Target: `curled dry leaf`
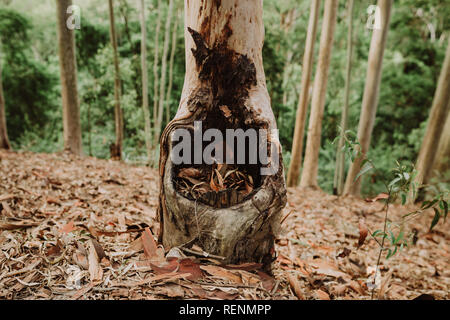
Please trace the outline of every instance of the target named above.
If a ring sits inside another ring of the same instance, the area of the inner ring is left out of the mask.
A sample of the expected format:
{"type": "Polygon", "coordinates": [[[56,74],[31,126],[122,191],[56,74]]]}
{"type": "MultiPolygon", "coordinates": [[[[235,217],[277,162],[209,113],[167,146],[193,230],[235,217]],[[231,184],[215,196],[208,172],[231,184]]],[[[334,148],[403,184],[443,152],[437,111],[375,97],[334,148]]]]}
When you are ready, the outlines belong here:
{"type": "Polygon", "coordinates": [[[389,197],[390,196],[386,193],[381,193],[374,198],[370,199],[371,198],[366,198],[365,201],[368,202],[375,202],[382,199],[388,199],[389,197]]]}
{"type": "Polygon", "coordinates": [[[368,234],[368,229],[366,225],[365,224],[365,219],[363,218],[362,217],[359,221],[359,233],[358,248],[362,246],[368,234]]]}

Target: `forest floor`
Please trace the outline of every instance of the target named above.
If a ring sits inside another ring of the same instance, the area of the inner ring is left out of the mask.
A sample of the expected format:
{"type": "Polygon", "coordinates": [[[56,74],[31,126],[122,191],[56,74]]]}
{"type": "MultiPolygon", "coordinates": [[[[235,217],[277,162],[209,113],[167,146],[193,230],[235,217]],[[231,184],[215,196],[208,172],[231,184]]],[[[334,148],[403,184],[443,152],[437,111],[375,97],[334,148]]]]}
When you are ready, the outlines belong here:
{"type": "MultiPolygon", "coordinates": [[[[367,201],[350,197],[339,198],[317,190],[288,189],[288,204],[283,212],[283,230],[276,243],[277,258],[270,276],[259,270],[259,265],[250,263],[236,266],[222,266],[218,260],[173,251],[165,258],[162,248],[156,247],[152,235],[157,233],[156,209],[158,200],[158,170],[133,166],[118,162],[88,158],[75,158],[64,153],[52,154],[21,153],[0,151],[0,298],[15,299],[169,299],[173,298],[218,299],[371,299],[371,291],[368,286],[373,279],[379,247],[375,240],[369,236],[361,247],[357,248],[360,221],[364,220],[370,232],[382,228],[384,215],[382,201],[367,201]]],[[[425,293],[437,299],[449,299],[450,275],[449,264],[450,236],[447,223],[440,222],[431,234],[428,230],[433,212],[427,212],[406,224],[405,231],[416,229],[415,245],[409,246],[388,260],[383,257],[374,298],[387,299],[413,299],[425,293]]],[[[394,221],[415,208],[393,205],[388,217],[394,221]]]]}

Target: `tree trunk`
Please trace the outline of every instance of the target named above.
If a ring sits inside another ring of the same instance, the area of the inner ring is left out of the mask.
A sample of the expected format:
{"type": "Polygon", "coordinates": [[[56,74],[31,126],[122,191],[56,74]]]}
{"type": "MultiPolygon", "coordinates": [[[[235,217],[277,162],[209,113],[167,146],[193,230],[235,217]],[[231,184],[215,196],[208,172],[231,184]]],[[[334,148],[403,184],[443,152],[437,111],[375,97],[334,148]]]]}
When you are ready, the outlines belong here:
{"type": "Polygon", "coordinates": [[[176,49],[177,39],[177,33],[178,25],[180,18],[181,11],[179,8],[177,11],[177,15],[172,33],[172,43],[170,56],[169,63],[169,78],[167,91],[165,101],[166,99],[166,114],[165,119],[167,124],[170,120],[170,101],[172,89],[173,81],[173,70],[175,53],[176,49]]]}
{"type": "Polygon", "coordinates": [[[2,72],[1,59],[1,55],[0,58],[0,149],[9,149],[11,148],[8,137],[7,130],[6,120],[5,103],[3,91],[2,80],[2,72]]]}
{"type": "Polygon", "coordinates": [[[360,170],[361,164],[367,153],[369,148],[374,124],[379,97],[379,90],[381,81],[382,69],[382,64],[389,26],[391,11],[393,0],[379,0],[377,5],[380,11],[381,29],[373,29],[368,61],[368,66],[360,118],[358,130],[358,140],[360,145],[362,156],[354,160],[350,167],[344,188],[344,194],[360,195],[361,179],[354,181],[357,175],[360,170]]]}
{"type": "MultiPolygon", "coordinates": [[[[154,129],[157,125],[158,114],[158,110],[159,96],[158,97],[159,89],[158,91],[159,85],[158,67],[159,57],[159,36],[161,21],[161,0],[157,0],[157,13],[158,11],[157,17],[155,34],[154,63],[153,67],[154,85],[154,91],[153,102],[154,100],[153,109],[153,115],[154,129]]],[[[154,138],[154,145],[157,146],[160,132],[157,134],[155,129],[154,138]],[[158,138],[155,137],[158,135],[158,138]]]]}
{"type": "Polygon", "coordinates": [[[82,146],[81,127],[80,112],[77,87],[77,72],[75,50],[75,40],[74,31],[67,27],[66,22],[69,17],[66,11],[68,7],[72,5],[72,0],[56,0],[57,8],[58,38],[59,60],[61,84],[61,90],[63,109],[63,127],[64,149],[74,154],[78,155],[82,155],[82,146]]]}
{"type": "Polygon", "coordinates": [[[169,0],[168,15],[166,21],[164,39],[163,49],[163,53],[161,59],[161,77],[159,99],[159,103],[157,123],[155,126],[155,141],[158,142],[160,137],[163,115],[164,111],[165,95],[165,90],[167,67],[167,58],[169,46],[171,18],[172,14],[173,4],[173,0],[169,0]]]}
{"type": "Polygon", "coordinates": [[[302,160],[303,144],[305,124],[309,100],[309,94],[311,74],[312,74],[314,49],[320,5],[320,0],[312,0],[311,4],[310,13],[305,50],[303,58],[301,88],[297,110],[291,159],[287,177],[287,184],[289,187],[293,187],[297,185],[299,178],[302,160]]]}
{"type": "Polygon", "coordinates": [[[436,160],[435,159],[434,169],[438,172],[444,174],[450,169],[450,116],[447,114],[447,119],[442,133],[437,151],[436,160]]]}
{"type": "Polygon", "coordinates": [[[344,134],[347,129],[348,118],[349,102],[350,91],[351,71],[352,65],[353,43],[353,14],[354,0],[349,0],[348,5],[348,23],[347,46],[347,58],[346,73],[344,95],[344,102],[342,110],[341,119],[341,134],[338,145],[337,152],[336,166],[335,170],[334,187],[334,193],[340,195],[342,194],[344,182],[345,162],[345,153],[342,149],[344,146],[344,134]]]}
{"type": "Polygon", "coordinates": [[[307,140],[304,165],[301,178],[301,187],[317,187],[318,163],[318,159],[320,147],[322,123],[325,103],[328,74],[330,63],[336,23],[337,18],[338,0],[327,0],[325,4],[323,22],[321,32],[319,57],[314,84],[307,140]]]}
{"type": "Polygon", "coordinates": [[[416,165],[416,168],[418,172],[414,180],[419,186],[423,183],[427,183],[432,170],[440,141],[444,128],[444,126],[449,114],[450,102],[450,41],[449,39],[444,63],[442,67],[437,87],[435,93],[432,106],[429,117],[426,131],[422,143],[416,165]]]}
{"type": "Polygon", "coordinates": [[[115,129],[116,139],[115,143],[111,148],[111,158],[118,160],[121,160],[123,141],[123,118],[120,101],[121,93],[120,73],[117,46],[117,41],[115,29],[114,9],[113,4],[113,0],[109,0],[109,7],[110,29],[110,33],[111,43],[113,51],[114,69],[114,82],[115,122],[115,129]]]}
{"type": "Polygon", "coordinates": [[[150,163],[152,158],[152,137],[150,120],[150,116],[148,94],[148,80],[147,57],[147,45],[146,40],[147,38],[145,14],[146,7],[145,6],[145,0],[140,0],[141,39],[141,61],[142,83],[142,105],[144,116],[144,124],[146,148],[147,150],[148,163],[150,163]]]}
{"type": "MultiPolygon", "coordinates": [[[[198,244],[208,253],[223,256],[225,263],[238,263],[248,261],[262,262],[265,266],[269,266],[273,258],[274,239],[279,230],[280,215],[286,201],[286,194],[281,157],[281,147],[276,133],[269,137],[262,135],[259,141],[260,150],[270,151],[268,162],[261,160],[256,164],[237,164],[236,171],[228,172],[232,177],[238,171],[251,182],[248,194],[236,193],[233,188],[205,193],[198,197],[184,195],[177,181],[183,168],[192,167],[211,174],[234,164],[233,157],[244,151],[247,158],[251,156],[250,148],[226,149],[227,159],[226,164],[216,159],[217,166],[200,159],[198,165],[176,164],[172,134],[179,133],[179,129],[194,130],[194,138],[187,131],[196,151],[198,123],[193,121],[199,121],[204,129],[215,129],[222,135],[228,129],[256,130],[263,129],[271,130],[276,129],[276,123],[270,106],[262,60],[262,49],[264,34],[262,15],[262,0],[194,1],[185,0],[185,13],[186,75],[179,108],[174,118],[166,127],[161,137],[160,166],[160,193],[158,215],[160,223],[159,239],[167,250],[175,246],[198,244]]],[[[222,155],[229,141],[222,145],[220,140],[215,140],[222,155]]],[[[195,160],[205,149],[200,143],[200,152],[193,153],[195,160]]],[[[192,157],[186,160],[192,164],[192,157]]]]}

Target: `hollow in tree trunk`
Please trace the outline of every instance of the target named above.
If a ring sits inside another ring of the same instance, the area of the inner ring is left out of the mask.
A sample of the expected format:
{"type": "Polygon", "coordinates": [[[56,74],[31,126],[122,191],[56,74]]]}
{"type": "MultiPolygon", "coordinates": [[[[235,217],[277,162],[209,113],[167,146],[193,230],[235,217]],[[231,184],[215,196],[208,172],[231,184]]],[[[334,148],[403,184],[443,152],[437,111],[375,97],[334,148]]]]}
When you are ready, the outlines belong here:
{"type": "Polygon", "coordinates": [[[197,244],[208,253],[223,256],[226,263],[238,263],[247,261],[262,262],[267,268],[274,257],[274,239],[279,230],[280,213],[286,202],[286,195],[281,156],[281,149],[276,131],[276,124],[270,104],[262,61],[262,49],[264,34],[261,0],[195,1],[185,0],[185,18],[186,70],[185,81],[178,111],[161,135],[159,219],[160,223],[159,239],[167,251],[170,247],[197,244]],[[199,143],[196,135],[206,133],[206,129],[218,129],[214,132],[222,136],[228,130],[241,129],[245,132],[265,130],[273,133],[269,137],[262,135],[256,144],[247,143],[246,148],[228,148],[228,141],[217,144],[215,156],[224,155],[234,160],[244,150],[246,159],[251,157],[250,147],[257,145],[268,154],[267,158],[256,163],[248,162],[237,164],[233,161],[206,161],[205,154],[207,149],[201,144],[201,151],[185,155],[188,163],[193,161],[198,164],[177,164],[174,139],[179,129],[186,129],[189,133],[186,139],[192,144],[199,143]],[[180,180],[190,169],[193,186],[180,180]],[[192,173],[207,177],[206,182],[193,180],[192,173]],[[227,181],[235,181],[233,187],[223,188],[227,181]]]}

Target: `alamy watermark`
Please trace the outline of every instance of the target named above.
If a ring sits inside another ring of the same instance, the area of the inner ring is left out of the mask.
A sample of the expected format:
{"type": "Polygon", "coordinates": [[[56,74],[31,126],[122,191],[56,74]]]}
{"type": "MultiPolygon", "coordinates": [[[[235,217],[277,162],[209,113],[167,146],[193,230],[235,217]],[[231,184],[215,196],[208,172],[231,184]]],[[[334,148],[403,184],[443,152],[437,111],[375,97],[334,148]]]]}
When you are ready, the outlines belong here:
{"type": "Polygon", "coordinates": [[[66,25],[69,30],[72,30],[77,29],[77,30],[81,29],[81,8],[77,5],[71,5],[67,8],[66,13],[71,15],[66,19],[66,25]]]}
{"type": "Polygon", "coordinates": [[[273,175],[277,173],[279,168],[279,146],[278,129],[273,129],[269,132],[265,129],[257,129],[250,128],[245,130],[241,129],[225,129],[225,140],[222,131],[211,127],[203,132],[202,121],[194,121],[193,138],[190,130],[183,128],[176,129],[172,134],[172,141],[173,147],[171,155],[171,160],[175,165],[186,164],[204,164],[211,165],[215,163],[220,164],[246,164],[253,165],[257,164],[261,165],[260,172],[261,175],[273,175]],[[270,157],[268,154],[268,143],[270,143],[270,157]],[[210,143],[204,147],[204,142],[210,143]]]}

